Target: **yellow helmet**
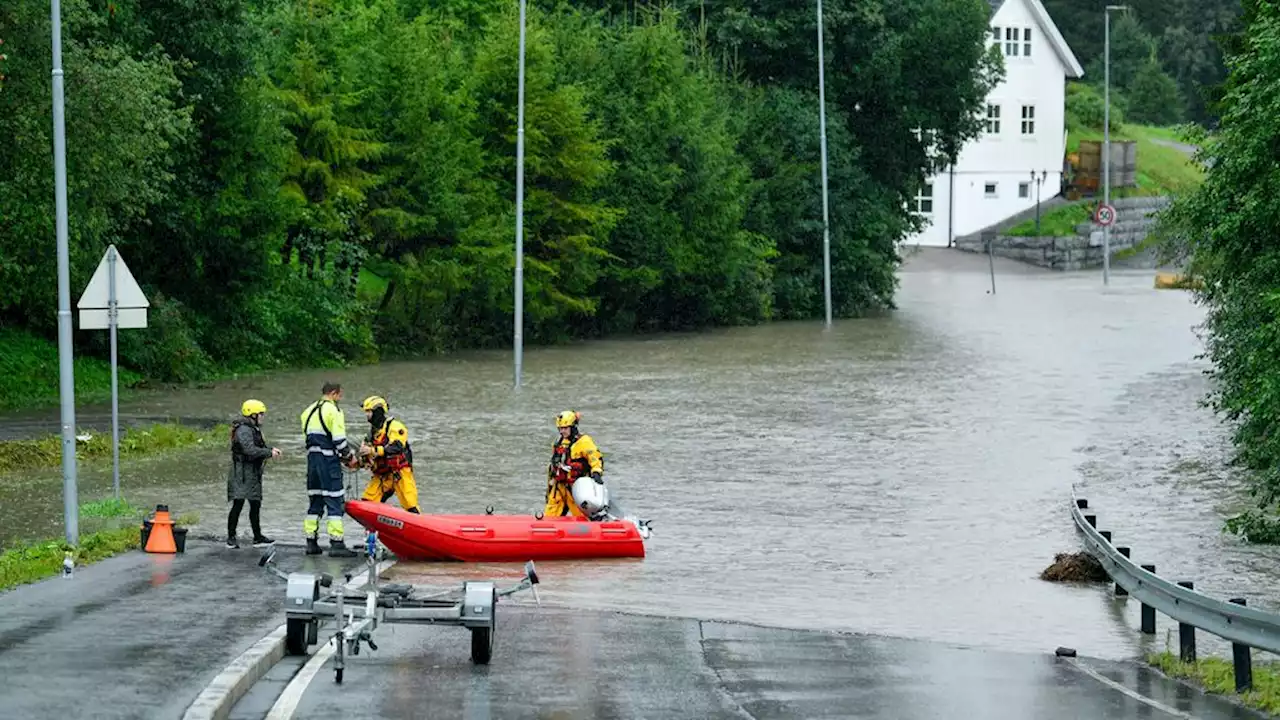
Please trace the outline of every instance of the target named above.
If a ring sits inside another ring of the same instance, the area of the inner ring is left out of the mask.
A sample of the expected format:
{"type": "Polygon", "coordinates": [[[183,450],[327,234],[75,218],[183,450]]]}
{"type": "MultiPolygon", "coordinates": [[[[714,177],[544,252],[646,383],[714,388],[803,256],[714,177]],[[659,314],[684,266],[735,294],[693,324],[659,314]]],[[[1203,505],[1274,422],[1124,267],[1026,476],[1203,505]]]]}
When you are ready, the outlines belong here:
{"type": "Polygon", "coordinates": [[[362,404],[362,409],[365,411],[372,411],[380,406],[385,412],[389,412],[389,406],[386,400],[380,396],[370,396],[365,399],[362,404]]]}
{"type": "Polygon", "coordinates": [[[566,410],[556,416],[556,426],[559,428],[570,427],[578,423],[581,417],[581,413],[571,410],[566,410]]]}
{"type": "Polygon", "coordinates": [[[241,416],[249,417],[256,414],[263,413],[267,411],[265,404],[258,400],[254,399],[248,399],[242,404],[241,411],[241,416]]]}

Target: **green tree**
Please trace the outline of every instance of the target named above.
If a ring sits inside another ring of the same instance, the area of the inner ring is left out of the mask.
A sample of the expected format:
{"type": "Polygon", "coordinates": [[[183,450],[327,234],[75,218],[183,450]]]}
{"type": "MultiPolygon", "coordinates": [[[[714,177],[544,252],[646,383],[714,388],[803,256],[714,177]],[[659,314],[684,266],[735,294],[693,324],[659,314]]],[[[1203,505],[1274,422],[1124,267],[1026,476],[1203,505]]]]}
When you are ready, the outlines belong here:
{"type": "Polygon", "coordinates": [[[1183,102],[1176,83],[1162,68],[1153,48],[1147,60],[1138,70],[1127,89],[1129,113],[1130,117],[1139,122],[1156,125],[1171,125],[1181,122],[1184,118],[1183,102]]]}
{"type": "MultiPolygon", "coordinates": [[[[127,230],[147,220],[174,180],[173,146],[183,143],[192,133],[191,110],[181,100],[174,61],[156,49],[136,57],[119,43],[96,42],[87,46],[76,39],[102,31],[106,23],[81,0],[71,0],[64,5],[64,40],[69,238],[72,287],[84,287],[108,243],[127,245],[127,230]]],[[[0,187],[0,280],[8,289],[0,301],[0,317],[49,333],[56,324],[56,268],[49,251],[54,235],[51,88],[47,62],[50,55],[50,23],[47,4],[34,0],[20,0],[0,6],[0,26],[5,32],[7,78],[0,105],[0,187]]]]}
{"type": "Polygon", "coordinates": [[[561,23],[566,45],[591,34],[594,42],[564,64],[565,71],[591,88],[589,103],[598,108],[616,173],[602,193],[605,202],[625,212],[609,239],[611,262],[601,282],[602,302],[599,326],[605,332],[691,328],[759,321],[769,316],[769,239],[746,231],[743,222],[749,196],[749,168],[735,149],[740,129],[734,121],[730,97],[721,81],[690,57],[674,12],[661,12],[644,18],[637,24],[594,33],[584,17],[561,23]]]}
{"type": "MultiPolygon", "coordinates": [[[[560,48],[549,27],[550,17],[530,7],[527,21],[524,186],[525,309],[529,322],[529,337],[535,341],[572,337],[577,324],[588,321],[597,311],[596,283],[607,255],[604,248],[619,213],[597,197],[597,190],[610,180],[615,166],[607,159],[600,121],[591,116],[584,87],[565,78],[560,48]]],[[[482,290],[487,298],[502,300],[491,306],[490,326],[498,337],[507,335],[514,298],[509,289],[513,259],[517,121],[517,45],[509,40],[518,35],[518,14],[510,7],[486,29],[476,52],[472,73],[476,117],[485,155],[484,179],[493,184],[502,203],[501,214],[494,212],[489,217],[503,220],[501,225],[486,224],[474,235],[466,252],[494,272],[482,290]]]]}
{"type": "Polygon", "coordinates": [[[1208,170],[1203,186],[1177,199],[1161,225],[1162,234],[1191,243],[1191,270],[1204,281],[1196,297],[1207,307],[1206,344],[1216,383],[1211,396],[1213,405],[1234,427],[1235,463],[1250,471],[1251,489],[1260,510],[1234,518],[1229,527],[1254,539],[1278,540],[1274,509],[1280,497],[1280,437],[1275,431],[1280,414],[1280,250],[1271,240],[1280,232],[1280,205],[1275,201],[1280,175],[1274,152],[1280,138],[1275,119],[1280,112],[1280,10],[1274,3],[1245,0],[1245,32],[1238,38],[1230,64],[1233,70],[1223,96],[1221,125],[1214,137],[1204,139],[1203,152],[1208,170]]]}

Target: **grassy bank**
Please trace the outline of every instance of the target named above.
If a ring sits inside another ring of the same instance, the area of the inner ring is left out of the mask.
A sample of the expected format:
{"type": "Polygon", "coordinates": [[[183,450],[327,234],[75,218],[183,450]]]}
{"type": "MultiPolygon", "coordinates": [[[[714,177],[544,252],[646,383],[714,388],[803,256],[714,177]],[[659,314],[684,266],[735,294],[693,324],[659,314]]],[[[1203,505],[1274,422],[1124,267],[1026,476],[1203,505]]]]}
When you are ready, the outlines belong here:
{"type": "MultiPolygon", "coordinates": [[[[162,452],[208,444],[225,444],[228,440],[229,426],[219,425],[208,431],[175,424],[162,423],[146,427],[121,430],[119,446],[121,459],[157,454],[162,452]]],[[[39,467],[55,467],[61,463],[61,437],[49,436],[40,439],[0,441],[0,473],[39,467]]],[[[111,433],[91,434],[87,440],[77,440],[77,461],[110,460],[112,453],[111,433]]]]}
{"type": "MultiPolygon", "coordinates": [[[[1197,187],[1203,180],[1203,171],[1181,150],[1161,144],[1161,142],[1180,142],[1177,129],[1135,125],[1125,125],[1111,136],[1114,141],[1131,140],[1137,142],[1137,188],[1112,188],[1112,198],[1143,196],[1172,196],[1197,187]]],[[[1028,237],[1034,236],[1057,237],[1074,235],[1076,225],[1090,221],[1094,207],[1101,199],[1101,195],[1056,207],[1042,214],[1038,234],[1034,217],[1009,229],[1006,234],[1013,236],[1028,237]]],[[[1068,153],[1076,153],[1082,140],[1103,140],[1102,131],[1090,128],[1068,127],[1068,153]]]]}
{"type": "Polygon", "coordinates": [[[1177,654],[1168,651],[1158,654],[1148,656],[1148,662],[1170,676],[1187,680],[1211,693],[1237,697],[1247,706],[1274,714],[1280,713],[1280,661],[1259,662],[1255,656],[1252,669],[1253,687],[1251,691],[1237,695],[1235,691],[1233,664],[1229,661],[1221,658],[1211,657],[1198,659],[1195,663],[1183,663],[1177,654]]]}
{"type": "MultiPolygon", "coordinates": [[[[24,584],[35,582],[61,573],[65,554],[70,552],[76,566],[87,565],[140,547],[140,524],[147,513],[125,502],[110,499],[81,505],[80,512],[82,518],[99,518],[107,527],[81,536],[78,546],[69,545],[63,540],[49,540],[36,542],[9,549],[0,554],[0,591],[24,584]]],[[[176,522],[183,527],[195,524],[199,519],[194,513],[177,518],[176,522]]]]}
{"type": "MultiPolygon", "coordinates": [[[[58,404],[60,376],[57,344],[21,330],[0,328],[0,411],[5,411],[52,406],[58,404]]],[[[80,356],[75,358],[73,370],[77,402],[104,402],[110,399],[110,363],[94,358],[80,356]]],[[[142,379],[139,374],[121,366],[118,372],[118,380],[122,399],[126,394],[127,388],[142,379]]]]}
{"type": "Polygon", "coordinates": [[[1091,215],[1091,207],[1086,201],[1056,207],[1042,214],[1040,220],[1040,228],[1037,233],[1035,218],[1020,223],[1007,231],[1008,235],[1024,237],[1040,236],[1047,237],[1060,237],[1074,235],[1076,226],[1081,223],[1089,222],[1091,215]]]}
{"type": "MultiPolygon", "coordinates": [[[[1110,137],[1114,141],[1134,141],[1136,145],[1137,171],[1136,176],[1137,188],[1112,188],[1112,197],[1167,195],[1176,195],[1198,187],[1204,178],[1204,171],[1183,151],[1161,142],[1180,142],[1177,129],[1125,124],[1110,137]]],[[[1076,153],[1082,140],[1100,141],[1104,139],[1101,129],[1068,127],[1068,153],[1076,153]]]]}

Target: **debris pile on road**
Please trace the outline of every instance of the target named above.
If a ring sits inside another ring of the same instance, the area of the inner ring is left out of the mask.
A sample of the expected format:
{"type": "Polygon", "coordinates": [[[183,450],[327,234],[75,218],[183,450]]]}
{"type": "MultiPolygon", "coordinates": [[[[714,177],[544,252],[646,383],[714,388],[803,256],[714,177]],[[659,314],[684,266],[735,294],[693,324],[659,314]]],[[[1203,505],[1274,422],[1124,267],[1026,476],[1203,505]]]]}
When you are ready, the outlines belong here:
{"type": "Polygon", "coordinates": [[[1040,579],[1052,582],[1105,582],[1111,580],[1103,567],[1093,556],[1086,552],[1060,553],[1055,555],[1055,561],[1041,573],[1040,579]]]}

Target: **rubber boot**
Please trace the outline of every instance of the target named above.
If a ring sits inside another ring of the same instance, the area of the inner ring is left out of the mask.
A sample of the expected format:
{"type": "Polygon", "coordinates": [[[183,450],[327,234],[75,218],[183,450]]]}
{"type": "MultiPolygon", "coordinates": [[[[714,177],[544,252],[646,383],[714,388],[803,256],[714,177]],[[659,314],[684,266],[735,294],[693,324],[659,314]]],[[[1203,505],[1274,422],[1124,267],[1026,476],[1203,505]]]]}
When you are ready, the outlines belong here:
{"type": "Polygon", "coordinates": [[[334,540],[330,540],[328,556],[332,557],[345,558],[357,557],[357,553],[346,547],[343,540],[334,540]]]}
{"type": "Polygon", "coordinates": [[[322,547],[321,549],[316,538],[306,538],[306,555],[318,555],[323,553],[322,547]]]}

